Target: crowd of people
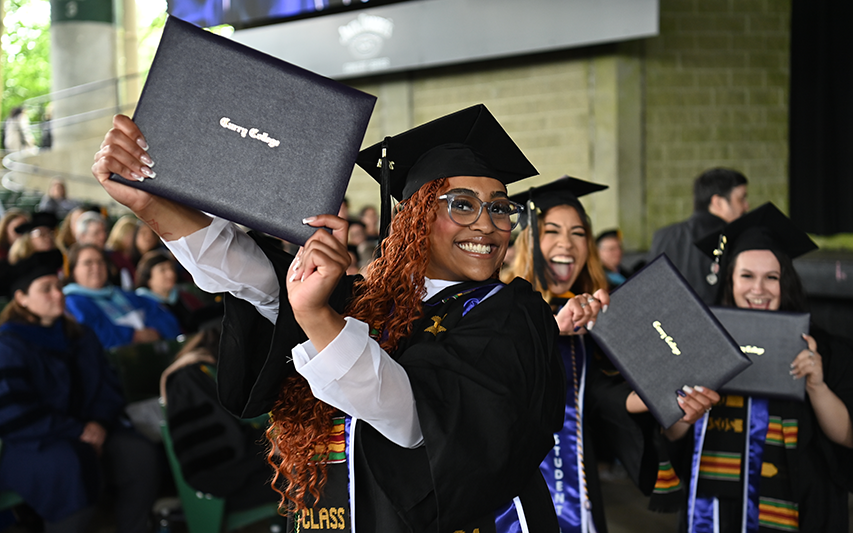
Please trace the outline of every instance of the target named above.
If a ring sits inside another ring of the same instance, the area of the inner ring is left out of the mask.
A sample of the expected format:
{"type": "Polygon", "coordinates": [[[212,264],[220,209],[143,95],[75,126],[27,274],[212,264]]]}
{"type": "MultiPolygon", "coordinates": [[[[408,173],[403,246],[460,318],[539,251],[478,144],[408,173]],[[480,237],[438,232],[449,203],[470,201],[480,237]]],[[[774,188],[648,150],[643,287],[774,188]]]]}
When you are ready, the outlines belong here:
{"type": "MultiPolygon", "coordinates": [[[[52,199],[54,210],[31,214],[9,208],[0,223],[3,292],[10,301],[0,317],[0,427],[0,489],[14,489],[43,517],[48,531],[84,531],[103,483],[123,486],[116,499],[119,530],[151,506],[158,481],[152,447],[127,424],[119,387],[103,356],[103,349],[202,331],[162,376],[161,390],[175,434],[192,443],[182,450],[185,477],[199,489],[233,499],[237,508],[277,500],[292,532],[314,528],[379,531],[607,532],[596,456],[603,451],[620,464],[655,509],[679,513],[679,532],[848,531],[848,494],[853,488],[853,360],[849,342],[812,326],[790,358],[790,377],[805,381],[805,402],[723,393],[696,382],[672,393],[685,415],[671,427],[662,427],[588,333],[611,304],[610,292],[630,280],[633,270],[622,265],[622,235],[616,228],[596,235],[581,198],[607,187],[566,176],[509,197],[506,187],[538,172],[486,108],[478,105],[437,119],[362,150],[357,163],[379,182],[385,180],[397,204],[389,227],[380,227],[378,211],[369,205],[353,218],[345,201],[337,215],[319,214],[303,222],[319,231],[298,247],[108,179],[111,174],[142,176],[152,163],[142,134],[128,117],[116,116],[92,170],[109,195],[133,212],[110,225],[101,211],[52,199]],[[203,307],[194,288],[223,296],[224,317],[203,307]],[[193,441],[199,430],[217,437],[193,441]],[[143,459],[125,465],[129,452],[143,459]],[[221,333],[204,327],[221,321],[221,333]],[[52,499],[73,490],[77,498],[52,499]]],[[[687,221],[656,231],[647,261],[664,252],[706,304],[776,312],[806,312],[807,300],[791,260],[816,246],[771,203],[749,212],[746,176],[728,168],[712,168],[694,179],[694,213],[687,221]]]]}

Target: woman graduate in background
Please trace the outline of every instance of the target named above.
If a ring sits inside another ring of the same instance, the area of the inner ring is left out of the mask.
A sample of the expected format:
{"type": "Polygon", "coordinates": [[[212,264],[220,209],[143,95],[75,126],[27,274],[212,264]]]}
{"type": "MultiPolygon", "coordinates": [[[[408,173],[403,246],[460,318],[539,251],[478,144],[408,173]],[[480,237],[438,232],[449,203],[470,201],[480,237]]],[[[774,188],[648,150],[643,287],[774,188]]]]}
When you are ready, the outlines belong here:
{"type": "MultiPolygon", "coordinates": [[[[555,436],[555,445],[540,466],[552,493],[562,532],[607,532],[592,437],[610,445],[633,481],[646,495],[652,490],[657,476],[658,460],[655,441],[659,428],[642,402],[597,347],[586,331],[594,326],[594,320],[580,326],[570,319],[580,309],[606,310],[609,300],[606,277],[597,253],[590,220],[577,197],[602,190],[608,187],[565,176],[551,183],[511,197],[526,204],[526,223],[515,243],[516,255],[510,269],[502,274],[505,281],[517,276],[529,280],[552,306],[561,331],[559,346],[566,372],[567,389],[564,425],[555,436]]],[[[701,415],[713,399],[695,391],[679,400],[690,423],[701,415]]]]}
{"type": "MultiPolygon", "coordinates": [[[[205,291],[228,292],[224,333],[220,354],[220,400],[232,411],[246,418],[272,410],[273,423],[268,435],[279,455],[272,454],[287,510],[296,510],[301,527],[371,531],[559,531],[551,500],[538,468],[563,420],[564,374],[555,348],[557,330],[548,308],[523,279],[505,285],[495,278],[520,209],[507,198],[505,184],[537,173],[485,107],[479,104],[388,139],[363,151],[358,163],[375,176],[389,177],[390,194],[401,200],[381,254],[364,277],[342,277],[348,262],[345,221],[333,215],[314,216],[304,222],[319,229],[294,258],[242,233],[228,223],[108,180],[111,171],[132,179],[152,173],[142,134],[127,117],[115,117],[92,171],[110,193],[155,228],[205,291]]],[[[579,324],[595,319],[589,306],[572,317],[579,324]]]]}
{"type": "MultiPolygon", "coordinates": [[[[773,531],[848,532],[848,493],[853,487],[853,355],[848,347],[812,325],[812,335],[802,335],[807,347],[793,358],[790,373],[794,379],[805,379],[806,402],[727,395],[708,413],[683,440],[686,448],[679,474],[690,479],[689,496],[682,531],[768,532],[773,531]],[[743,431],[726,431],[733,427],[742,427],[743,431]]],[[[766,204],[724,227],[721,234],[710,235],[696,244],[713,258],[722,255],[721,270],[724,274],[721,303],[726,306],[771,311],[805,312],[806,298],[791,259],[817,248],[815,244],[772,204],[766,204]]]]}

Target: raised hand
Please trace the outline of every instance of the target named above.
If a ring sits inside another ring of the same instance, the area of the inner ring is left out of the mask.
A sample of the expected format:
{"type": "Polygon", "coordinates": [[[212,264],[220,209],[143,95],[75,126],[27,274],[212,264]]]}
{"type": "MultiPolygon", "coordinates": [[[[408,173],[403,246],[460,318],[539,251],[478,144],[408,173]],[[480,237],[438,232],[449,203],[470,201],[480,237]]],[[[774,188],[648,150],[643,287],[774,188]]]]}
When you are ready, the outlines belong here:
{"type": "Polygon", "coordinates": [[[287,295],[296,319],[316,348],[320,350],[333,340],[344,326],[344,319],[329,306],[328,300],[350,263],[350,257],[347,251],[347,237],[348,225],[346,221],[334,215],[321,215],[306,220],[307,225],[317,228],[329,228],[331,233],[323,229],[318,229],[299,251],[288,270],[287,295]]]}
{"type": "Polygon", "coordinates": [[[593,295],[583,293],[572,298],[561,308],[556,317],[561,334],[566,335],[583,334],[593,327],[599,312],[605,312],[610,303],[609,294],[606,290],[600,289],[593,295]]]}

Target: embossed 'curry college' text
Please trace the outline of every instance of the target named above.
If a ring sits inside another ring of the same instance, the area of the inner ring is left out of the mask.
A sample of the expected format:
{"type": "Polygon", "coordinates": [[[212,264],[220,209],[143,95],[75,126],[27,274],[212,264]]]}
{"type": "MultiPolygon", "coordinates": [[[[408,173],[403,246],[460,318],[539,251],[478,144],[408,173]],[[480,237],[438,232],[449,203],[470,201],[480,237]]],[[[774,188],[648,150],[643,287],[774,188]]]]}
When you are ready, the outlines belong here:
{"type": "Polygon", "coordinates": [[[256,128],[247,128],[233,123],[229,117],[222,117],[219,122],[220,126],[226,129],[239,133],[244,138],[249,137],[267,144],[270,148],[274,148],[280,145],[280,140],[270,137],[267,132],[260,132],[260,130],[256,128]]]}
{"type": "Polygon", "coordinates": [[[664,340],[671,350],[674,355],[681,355],[682,352],[678,348],[677,344],[672,337],[667,334],[663,329],[660,321],[655,321],[651,324],[656,330],[659,334],[661,339],[664,340]]]}

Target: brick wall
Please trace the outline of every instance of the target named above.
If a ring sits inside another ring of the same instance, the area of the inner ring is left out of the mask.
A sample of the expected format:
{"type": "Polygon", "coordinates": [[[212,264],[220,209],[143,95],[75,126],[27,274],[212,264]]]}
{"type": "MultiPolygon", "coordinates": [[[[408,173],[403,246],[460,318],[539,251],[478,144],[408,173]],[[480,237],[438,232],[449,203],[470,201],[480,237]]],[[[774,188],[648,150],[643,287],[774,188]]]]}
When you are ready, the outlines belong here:
{"type": "MultiPolygon", "coordinates": [[[[687,217],[692,211],[692,181],[702,170],[714,166],[729,166],[743,171],[750,180],[750,196],[753,206],[770,200],[787,210],[787,160],[790,0],[661,0],[660,36],[639,41],[456,66],[352,81],[353,86],[380,97],[365,139],[365,145],[447,113],[481,102],[489,107],[542,174],[530,184],[544,183],[565,174],[610,184],[612,189],[585,201],[597,231],[617,224],[627,231],[630,249],[646,249],[655,229],[687,217]],[[626,90],[619,76],[601,75],[634,62],[642,73],[636,87],[640,143],[625,142],[625,113],[615,109],[635,93],[626,90]],[[626,164],[641,170],[626,178],[626,164]]],[[[379,202],[378,187],[358,168],[347,193],[354,208],[379,202]]],[[[511,193],[528,186],[511,187],[511,193]]]]}
{"type": "Polygon", "coordinates": [[[661,0],[660,36],[645,41],[645,172],[647,225],[649,233],[662,226],[686,218],[692,211],[691,180],[704,169],[714,166],[728,166],[742,171],[750,181],[750,201],[754,207],[769,200],[787,210],[788,108],[790,22],[790,0],[661,0]]]}

